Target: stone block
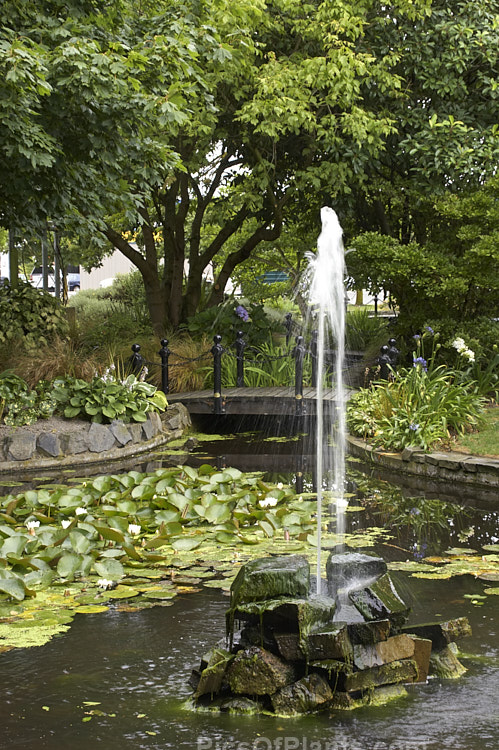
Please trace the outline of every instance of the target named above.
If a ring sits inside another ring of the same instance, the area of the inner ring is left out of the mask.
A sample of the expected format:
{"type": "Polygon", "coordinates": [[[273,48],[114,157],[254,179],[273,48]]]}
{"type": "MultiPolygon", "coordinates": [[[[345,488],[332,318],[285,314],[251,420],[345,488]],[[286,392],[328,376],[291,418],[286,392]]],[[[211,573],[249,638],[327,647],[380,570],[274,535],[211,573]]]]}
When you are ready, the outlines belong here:
{"type": "Polygon", "coordinates": [[[21,461],[28,460],[32,458],[36,450],[36,435],[33,433],[25,431],[19,431],[14,433],[11,437],[7,438],[7,456],[8,460],[21,461]]]}
{"type": "Polygon", "coordinates": [[[118,420],[113,420],[110,425],[109,428],[114,437],[119,445],[125,445],[132,440],[132,436],[126,425],[122,421],[118,420]]]}
{"type": "Polygon", "coordinates": [[[324,708],[333,700],[333,693],[330,686],[326,680],[315,672],[298,681],[277,691],[271,698],[273,708],[275,713],[282,716],[290,716],[313,712],[324,708]]]}
{"type": "Polygon", "coordinates": [[[142,424],[140,423],[133,422],[127,425],[128,431],[131,437],[133,444],[141,442],[142,438],[142,424]]]}
{"type": "Polygon", "coordinates": [[[432,651],[430,658],[429,669],[430,674],[442,679],[456,679],[462,676],[467,670],[461,663],[454,652],[448,644],[446,647],[438,651],[432,651]]]}
{"type": "Polygon", "coordinates": [[[60,436],[60,440],[61,448],[64,454],[69,455],[82,453],[88,450],[88,442],[87,438],[89,429],[89,425],[87,425],[77,432],[67,433],[62,433],[60,436]]]}
{"type": "Polygon", "coordinates": [[[415,682],[426,682],[429,672],[430,659],[432,648],[432,644],[431,640],[410,635],[408,636],[413,640],[414,646],[414,652],[413,659],[417,666],[418,675],[415,682]]]}
{"type": "Polygon", "coordinates": [[[313,660],[336,659],[351,659],[353,652],[353,648],[348,633],[348,629],[346,624],[338,626],[332,624],[327,631],[323,631],[309,634],[307,640],[308,659],[313,660]]]}
{"type": "Polygon", "coordinates": [[[380,685],[413,682],[417,677],[417,666],[413,660],[403,660],[401,661],[394,661],[387,664],[360,671],[350,673],[345,676],[344,689],[347,692],[354,692],[368,690],[380,685]]]}
{"type": "Polygon", "coordinates": [[[115,443],[115,438],[108,426],[96,423],[92,423],[90,426],[87,437],[88,443],[88,448],[91,452],[100,453],[107,451],[114,447],[115,443]]]}
{"type": "Polygon", "coordinates": [[[377,643],[386,640],[390,633],[391,624],[387,618],[383,620],[375,620],[366,622],[354,623],[348,623],[348,632],[352,644],[363,644],[365,645],[377,643]]]}
{"type": "Polygon", "coordinates": [[[61,454],[61,446],[59,437],[56,433],[44,432],[39,434],[37,440],[37,447],[40,452],[45,455],[56,457],[61,454]]]}
{"type": "Polygon", "coordinates": [[[299,634],[295,632],[291,633],[274,633],[274,636],[280,656],[287,661],[293,662],[306,660],[306,655],[301,647],[299,634]]]}
{"type": "Polygon", "coordinates": [[[326,564],[326,569],[330,596],[335,596],[338,589],[359,589],[364,587],[370,581],[375,580],[387,573],[387,566],[385,561],[381,558],[357,552],[353,553],[340,554],[332,553],[328,558],[326,564]]]}
{"type": "Polygon", "coordinates": [[[202,670],[200,674],[198,683],[196,687],[194,697],[198,698],[202,695],[207,694],[211,695],[216,694],[221,690],[227,667],[234,658],[231,653],[223,649],[214,648],[206,658],[207,664],[202,670]]]}
{"type": "Polygon", "coordinates": [[[296,678],[295,671],[292,665],[288,664],[277,656],[266,650],[258,647],[252,647],[239,652],[229,666],[226,672],[227,679],[233,693],[248,695],[272,695],[280,689],[294,682],[296,678]]]}
{"type": "Polygon", "coordinates": [[[470,636],[472,631],[467,617],[461,617],[439,623],[431,623],[407,626],[403,628],[404,633],[413,634],[421,638],[431,640],[433,650],[440,650],[446,647],[449,643],[454,642],[460,638],[470,636]]]}
{"type": "Polygon", "coordinates": [[[227,613],[229,622],[229,632],[231,618],[247,620],[254,624],[259,624],[263,629],[278,632],[298,633],[303,644],[311,632],[317,632],[324,629],[332,624],[336,604],[334,600],[327,597],[313,596],[307,599],[290,599],[282,598],[242,604],[227,613]]]}
{"type": "Polygon", "coordinates": [[[407,690],[400,684],[394,685],[387,685],[375,688],[362,696],[355,696],[349,693],[336,691],[332,702],[329,707],[335,710],[353,710],[368,705],[380,706],[399,698],[407,696],[407,690]]]}
{"type": "Polygon", "coordinates": [[[151,440],[157,433],[155,431],[155,427],[148,417],[147,420],[141,423],[143,439],[147,440],[151,440]]]}
{"type": "Polygon", "coordinates": [[[154,435],[160,434],[163,430],[163,425],[159,413],[154,411],[148,412],[148,418],[152,425],[154,435]]]}
{"type": "Polygon", "coordinates": [[[392,580],[388,573],[360,591],[350,592],[349,597],[354,605],[366,620],[378,620],[388,618],[395,629],[401,628],[406,621],[410,611],[410,608],[403,601],[396,590],[392,580]]]}
{"type": "Polygon", "coordinates": [[[366,669],[413,657],[415,648],[413,639],[404,634],[391,637],[386,640],[376,644],[364,645],[355,645],[353,651],[353,661],[355,666],[360,670],[366,669]]]}
{"type": "Polygon", "coordinates": [[[259,601],[279,597],[307,597],[310,589],[310,567],[306,558],[298,555],[261,558],[249,562],[241,567],[231,586],[231,604],[233,608],[243,603],[259,601]]]}

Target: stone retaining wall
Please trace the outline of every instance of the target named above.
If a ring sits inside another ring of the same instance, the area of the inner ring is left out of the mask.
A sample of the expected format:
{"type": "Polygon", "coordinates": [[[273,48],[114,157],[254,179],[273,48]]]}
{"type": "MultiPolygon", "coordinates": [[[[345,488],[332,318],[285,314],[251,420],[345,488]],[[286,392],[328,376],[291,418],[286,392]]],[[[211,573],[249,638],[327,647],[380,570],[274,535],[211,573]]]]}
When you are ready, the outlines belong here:
{"type": "Polygon", "coordinates": [[[167,411],[161,415],[152,411],[144,423],[127,423],[117,420],[107,425],[86,422],[81,420],[51,419],[45,426],[42,421],[33,426],[15,427],[7,428],[0,437],[0,474],[11,472],[17,468],[44,468],[52,466],[71,466],[124,458],[145,452],[180,437],[191,424],[189,412],[181,403],[170,405],[167,411]]]}
{"type": "Polygon", "coordinates": [[[458,495],[460,487],[471,488],[477,500],[482,496],[487,499],[492,493],[496,498],[499,487],[499,459],[477,456],[455,452],[426,452],[417,448],[407,448],[401,452],[390,452],[375,448],[360,438],[349,435],[346,439],[349,453],[367,463],[385,469],[390,472],[396,472],[398,476],[409,475],[422,483],[426,481],[450,487],[458,495]]]}

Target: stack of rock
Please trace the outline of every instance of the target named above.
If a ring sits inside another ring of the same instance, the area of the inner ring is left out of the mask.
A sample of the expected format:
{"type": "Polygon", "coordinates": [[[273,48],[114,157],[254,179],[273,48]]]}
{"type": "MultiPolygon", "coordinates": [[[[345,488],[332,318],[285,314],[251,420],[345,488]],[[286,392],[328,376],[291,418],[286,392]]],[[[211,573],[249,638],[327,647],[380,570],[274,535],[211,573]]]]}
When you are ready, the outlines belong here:
{"type": "Polygon", "coordinates": [[[227,613],[227,636],[203,658],[199,670],[194,670],[191,679],[196,704],[225,711],[246,712],[268,711],[287,716],[327,709],[352,709],[368,703],[382,703],[406,693],[404,683],[426,682],[430,670],[435,676],[456,677],[464,671],[452,647],[456,639],[471,633],[466,617],[448,622],[407,626],[409,608],[398,594],[383,559],[357,553],[344,555],[331,555],[327,562],[328,596],[310,595],[310,569],[307,560],[300,556],[271,557],[252,561],[241,568],[231,587],[231,606],[227,613]],[[348,621],[341,619],[343,611],[349,611],[348,621]]]}

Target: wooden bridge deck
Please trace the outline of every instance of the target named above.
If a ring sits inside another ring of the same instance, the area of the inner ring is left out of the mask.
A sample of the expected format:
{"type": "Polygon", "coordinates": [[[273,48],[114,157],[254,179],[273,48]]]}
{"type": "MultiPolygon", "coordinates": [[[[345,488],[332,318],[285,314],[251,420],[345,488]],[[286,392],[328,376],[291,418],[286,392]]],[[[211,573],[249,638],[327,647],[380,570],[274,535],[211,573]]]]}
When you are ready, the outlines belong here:
{"type": "MultiPolygon", "coordinates": [[[[234,415],[270,415],[291,416],[297,414],[297,401],[293,387],[271,387],[265,388],[234,387],[223,389],[221,394],[222,400],[223,414],[234,415]]],[[[167,396],[169,403],[182,402],[188,409],[191,414],[214,414],[214,397],[213,390],[204,390],[184,393],[172,393],[167,396]]],[[[308,416],[316,415],[316,388],[304,387],[302,400],[304,413],[308,416]]],[[[333,406],[335,401],[335,391],[327,388],[323,393],[324,404],[333,406]]]]}

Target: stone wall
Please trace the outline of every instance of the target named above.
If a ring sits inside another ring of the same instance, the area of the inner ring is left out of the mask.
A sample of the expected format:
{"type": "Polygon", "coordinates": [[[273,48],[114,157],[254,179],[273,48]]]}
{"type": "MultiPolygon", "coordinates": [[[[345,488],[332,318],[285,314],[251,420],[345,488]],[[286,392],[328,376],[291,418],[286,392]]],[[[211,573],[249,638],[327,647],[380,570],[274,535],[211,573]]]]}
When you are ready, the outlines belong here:
{"type": "Polygon", "coordinates": [[[399,478],[406,477],[415,479],[413,485],[409,481],[408,486],[426,486],[438,492],[439,488],[450,487],[455,495],[459,495],[459,488],[472,490],[473,498],[487,500],[494,495],[497,501],[497,491],[499,487],[499,460],[495,458],[476,456],[455,452],[427,452],[417,448],[407,448],[401,452],[392,452],[376,448],[360,438],[348,435],[346,440],[349,453],[365,462],[365,464],[383,469],[394,474],[399,478]]]}
{"type": "Polygon", "coordinates": [[[34,467],[39,468],[57,465],[71,465],[92,463],[110,459],[114,460],[145,452],[180,437],[191,424],[189,413],[183,405],[179,403],[169,406],[167,411],[160,416],[157,412],[150,412],[147,419],[144,423],[124,423],[118,420],[106,425],[77,420],[54,418],[39,421],[34,425],[19,427],[2,426],[0,434],[0,473],[9,472],[16,468],[34,467]]]}

